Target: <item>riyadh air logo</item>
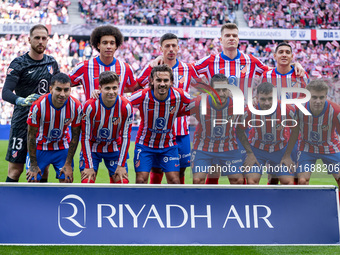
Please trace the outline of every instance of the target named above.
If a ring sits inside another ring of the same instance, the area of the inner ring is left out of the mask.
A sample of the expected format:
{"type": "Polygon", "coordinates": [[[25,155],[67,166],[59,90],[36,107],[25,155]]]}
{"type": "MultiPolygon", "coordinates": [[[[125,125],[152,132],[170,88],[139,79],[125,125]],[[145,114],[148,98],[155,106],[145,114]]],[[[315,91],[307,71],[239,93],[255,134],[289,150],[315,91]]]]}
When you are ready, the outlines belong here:
{"type": "Polygon", "coordinates": [[[66,235],[73,237],[78,235],[82,232],[85,227],[86,223],[86,207],[84,202],[82,198],[73,194],[71,194],[64,197],[60,202],[58,209],[58,225],[61,232],[66,235]]]}

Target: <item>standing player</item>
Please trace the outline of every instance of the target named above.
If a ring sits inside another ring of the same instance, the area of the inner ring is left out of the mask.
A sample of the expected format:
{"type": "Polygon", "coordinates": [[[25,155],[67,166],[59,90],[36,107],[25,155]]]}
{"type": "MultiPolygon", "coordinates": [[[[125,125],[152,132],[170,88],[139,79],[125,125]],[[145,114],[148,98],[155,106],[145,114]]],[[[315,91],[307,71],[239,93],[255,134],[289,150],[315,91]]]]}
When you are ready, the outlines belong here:
{"type": "Polygon", "coordinates": [[[91,93],[98,89],[99,85],[99,74],[104,71],[112,71],[119,75],[119,87],[118,94],[121,95],[125,92],[132,91],[134,86],[137,84],[132,70],[129,64],[123,62],[115,58],[114,55],[116,51],[122,44],[124,40],[123,36],[119,29],[109,25],[94,28],[90,38],[91,45],[99,52],[99,56],[90,59],[80,63],[76,66],[70,74],[71,81],[75,85],[82,84],[84,89],[86,100],[90,99],[91,93]]]}
{"type": "Polygon", "coordinates": [[[321,172],[326,168],[334,177],[339,187],[340,181],[339,169],[340,167],[340,142],[338,137],[340,128],[340,106],[332,102],[327,100],[328,86],[323,80],[314,80],[308,84],[306,88],[310,91],[311,95],[310,101],[306,105],[307,110],[313,115],[304,115],[298,108],[296,114],[296,118],[299,124],[294,128],[289,141],[287,149],[282,159],[282,163],[288,166],[294,165],[290,157],[291,152],[297,140],[298,140],[298,165],[296,169],[299,184],[309,184],[310,177],[312,172],[321,172]],[[324,165],[316,164],[316,159],[322,159],[324,165]],[[299,138],[299,133],[301,134],[299,138]]]}
{"type": "Polygon", "coordinates": [[[110,178],[110,183],[128,183],[128,178],[125,166],[131,137],[132,106],[128,100],[118,94],[119,88],[119,76],[115,73],[111,71],[104,71],[99,76],[99,86],[100,92],[99,99],[91,99],[86,102],[84,108],[84,116],[82,122],[82,138],[81,140],[83,153],[85,160],[85,169],[81,172],[82,179],[82,183],[95,182],[96,174],[98,170],[99,164],[103,158],[105,164],[108,169],[110,178]]]}
{"type": "MultiPolygon", "coordinates": [[[[160,41],[162,56],[161,55],[162,62],[172,68],[174,79],[173,87],[182,89],[188,93],[190,85],[193,81],[198,82],[199,79],[196,72],[191,65],[178,60],[177,55],[179,49],[178,42],[178,38],[175,34],[167,33],[161,37],[160,41]]],[[[188,116],[177,117],[175,121],[174,128],[176,135],[176,142],[178,147],[180,162],[180,180],[181,184],[184,184],[185,171],[186,167],[190,167],[190,163],[191,151],[189,131],[188,116]]],[[[140,85],[144,87],[149,84],[149,78],[152,68],[159,63],[159,58],[157,58],[144,68],[137,81],[140,85]]],[[[150,183],[155,184],[160,184],[163,177],[163,172],[158,168],[153,168],[150,177],[150,183]]]]}
{"type": "MultiPolygon", "coordinates": [[[[26,123],[30,105],[41,95],[46,94],[48,91],[51,79],[54,74],[59,73],[58,65],[54,58],[44,54],[48,40],[48,31],[45,26],[40,24],[31,27],[28,40],[30,45],[30,51],[23,55],[14,59],[11,63],[7,71],[7,75],[2,94],[3,99],[15,105],[11,124],[11,128],[8,149],[6,159],[9,163],[8,168],[8,174],[6,182],[17,182],[23,170],[27,154],[27,123],[26,123]]],[[[43,181],[48,181],[45,177],[43,181]]]]}
{"type": "Polygon", "coordinates": [[[61,182],[73,182],[73,158],[79,141],[80,129],[82,114],[82,108],[81,103],[70,95],[71,89],[71,82],[69,76],[63,73],[59,73],[52,77],[50,89],[50,93],[42,97],[31,106],[27,122],[29,126],[28,131],[28,147],[30,162],[30,166],[26,174],[28,181],[40,181],[42,175],[46,167],[50,164],[54,166],[56,173],[56,177],[61,182]],[[72,140],[70,140],[70,136],[68,132],[68,127],[71,123],[72,140]]]}
{"type": "MultiPolygon", "coordinates": [[[[221,103],[217,100],[215,104],[213,98],[209,97],[205,105],[202,100],[201,95],[193,100],[194,107],[190,113],[195,116],[198,122],[194,136],[194,147],[192,155],[193,184],[204,184],[207,176],[206,184],[217,184],[221,170],[223,175],[227,175],[229,179],[230,184],[243,184],[242,166],[243,160],[236,138],[235,129],[232,123],[236,123],[237,117],[233,115],[233,101],[226,86],[228,82],[227,78],[222,74],[215,74],[212,78],[210,83],[220,97],[221,103]]],[[[243,130],[239,130],[240,139],[247,153],[247,158],[244,164],[250,166],[257,162],[255,157],[251,150],[249,143],[243,130]]]]}
{"type": "MultiPolygon", "coordinates": [[[[278,94],[278,98],[281,99],[281,94],[282,88],[305,88],[309,82],[309,78],[307,72],[304,72],[302,77],[297,77],[294,66],[292,64],[293,54],[292,47],[288,43],[282,42],[276,47],[274,55],[274,59],[276,60],[277,68],[269,70],[264,72],[262,76],[262,82],[268,82],[273,84],[277,89],[278,94]]],[[[300,97],[300,94],[296,93],[291,93],[286,95],[287,98],[296,98],[300,97]]]]}
{"type": "MultiPolygon", "coordinates": [[[[294,108],[290,106],[286,105],[286,115],[288,118],[281,114],[281,103],[278,101],[274,112],[269,115],[257,115],[251,112],[247,106],[243,119],[245,126],[238,125],[242,129],[246,129],[249,122],[254,126],[250,130],[250,135],[249,140],[251,148],[260,164],[260,169],[256,166],[250,169],[252,171],[246,172],[247,184],[259,184],[262,172],[262,167],[265,166],[267,161],[268,161],[267,169],[272,169],[273,174],[280,180],[281,184],[294,184],[294,174],[286,167],[280,167],[280,163],[284,152],[288,142],[290,131],[284,126],[291,126],[295,123],[293,123],[287,119],[294,119],[294,108]]],[[[260,84],[257,88],[256,98],[257,104],[254,108],[257,110],[270,110],[273,106],[273,90],[274,86],[271,83],[265,82],[260,84]]]]}
{"type": "MultiPolygon", "coordinates": [[[[268,82],[273,84],[277,89],[278,97],[281,101],[281,94],[282,88],[306,88],[306,86],[309,82],[309,78],[307,73],[305,71],[302,77],[297,77],[295,71],[294,67],[292,64],[293,54],[292,47],[288,43],[282,42],[275,48],[274,58],[276,62],[277,67],[263,73],[261,82],[268,82]]],[[[278,184],[278,179],[268,174],[268,184],[278,184]]],[[[288,98],[296,98],[300,97],[300,93],[290,93],[285,96],[288,98]]],[[[296,149],[292,152],[294,153],[296,149]]]]}
{"type": "Polygon", "coordinates": [[[150,87],[139,91],[133,94],[129,99],[133,106],[139,108],[141,115],[141,122],[136,139],[136,145],[134,157],[134,161],[136,174],[136,183],[147,183],[150,170],[157,162],[165,173],[167,180],[169,184],[179,184],[179,160],[175,132],[173,128],[176,117],[182,115],[189,114],[189,110],[187,107],[190,103],[190,96],[181,89],[176,88],[172,88],[174,78],[170,67],[166,65],[161,65],[153,68],[150,75],[150,87]]]}

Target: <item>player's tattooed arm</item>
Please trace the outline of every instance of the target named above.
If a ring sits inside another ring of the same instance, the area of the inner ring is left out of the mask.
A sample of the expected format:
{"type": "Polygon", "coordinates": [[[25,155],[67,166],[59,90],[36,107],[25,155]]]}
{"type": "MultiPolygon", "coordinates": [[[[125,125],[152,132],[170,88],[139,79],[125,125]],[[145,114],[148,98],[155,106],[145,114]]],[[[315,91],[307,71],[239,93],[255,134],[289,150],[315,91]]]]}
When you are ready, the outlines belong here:
{"type": "Polygon", "coordinates": [[[70,141],[68,153],[65,164],[60,171],[60,176],[61,176],[63,172],[65,176],[65,182],[69,182],[72,183],[73,181],[73,172],[72,163],[74,155],[76,151],[78,145],[81,127],[82,126],[77,126],[79,127],[73,127],[71,128],[72,136],[71,143],[70,141]]]}
{"type": "Polygon", "coordinates": [[[256,164],[259,166],[261,166],[260,165],[255,156],[252,150],[249,142],[244,130],[242,129],[238,126],[236,129],[236,134],[239,140],[245,149],[247,154],[247,156],[244,163],[244,166],[248,166],[250,167],[256,164]]]}
{"type": "Polygon", "coordinates": [[[27,180],[30,181],[37,181],[37,176],[39,172],[41,175],[41,171],[37,164],[36,149],[36,135],[38,131],[38,127],[34,127],[29,125],[28,128],[28,139],[27,137],[28,150],[30,158],[30,167],[27,172],[26,175],[27,180]]]}

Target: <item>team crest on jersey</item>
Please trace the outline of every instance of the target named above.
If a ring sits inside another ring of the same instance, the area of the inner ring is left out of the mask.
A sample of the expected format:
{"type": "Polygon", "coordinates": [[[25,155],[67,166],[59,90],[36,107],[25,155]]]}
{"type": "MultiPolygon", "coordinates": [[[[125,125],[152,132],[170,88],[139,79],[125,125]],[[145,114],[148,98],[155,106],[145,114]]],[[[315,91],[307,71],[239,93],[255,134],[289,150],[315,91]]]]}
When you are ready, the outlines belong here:
{"type": "Polygon", "coordinates": [[[14,150],[12,152],[12,158],[16,158],[18,154],[18,151],[14,150]]]}
{"type": "Polygon", "coordinates": [[[50,74],[53,75],[53,69],[52,65],[48,65],[47,68],[50,74]]]}
{"type": "Polygon", "coordinates": [[[8,68],[7,73],[8,76],[14,69],[10,68],[8,68]]]}
{"type": "Polygon", "coordinates": [[[118,125],[120,122],[120,117],[114,117],[113,116],[112,121],[114,125],[118,125]]]}
{"type": "Polygon", "coordinates": [[[70,118],[66,118],[64,121],[64,125],[68,126],[68,124],[69,126],[72,121],[72,119],[70,118]]]}
{"type": "Polygon", "coordinates": [[[247,66],[245,65],[241,65],[240,69],[241,71],[241,73],[246,73],[247,71],[247,66]]]}
{"type": "Polygon", "coordinates": [[[325,131],[329,129],[329,126],[328,125],[324,125],[321,127],[323,131],[325,131]]]}
{"type": "Polygon", "coordinates": [[[174,114],[176,111],[176,106],[170,106],[169,110],[170,112],[170,114],[174,114]]]}
{"type": "Polygon", "coordinates": [[[140,160],[137,160],[135,163],[135,167],[138,168],[140,165],[140,160]]]}
{"type": "Polygon", "coordinates": [[[178,78],[179,83],[184,83],[185,79],[186,78],[182,75],[181,74],[178,78]]]}

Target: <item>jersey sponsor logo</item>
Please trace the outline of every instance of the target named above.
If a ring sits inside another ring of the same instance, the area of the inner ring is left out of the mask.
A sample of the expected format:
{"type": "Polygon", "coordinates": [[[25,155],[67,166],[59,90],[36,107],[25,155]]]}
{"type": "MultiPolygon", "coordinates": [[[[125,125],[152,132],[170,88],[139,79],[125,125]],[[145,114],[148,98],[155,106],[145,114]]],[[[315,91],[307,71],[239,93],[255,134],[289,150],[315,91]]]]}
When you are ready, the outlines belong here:
{"type": "Polygon", "coordinates": [[[170,112],[170,114],[174,114],[176,111],[176,106],[170,106],[170,110],[169,108],[170,112]]]}
{"type": "Polygon", "coordinates": [[[214,133],[214,135],[218,136],[222,136],[223,134],[223,127],[221,126],[215,126],[213,131],[214,133]]]}
{"type": "Polygon", "coordinates": [[[232,75],[233,76],[229,76],[228,79],[229,84],[232,85],[237,86],[237,77],[232,75]]]}
{"type": "Polygon", "coordinates": [[[56,129],[52,129],[50,132],[50,134],[48,138],[44,137],[49,141],[58,141],[60,137],[62,132],[61,131],[60,129],[54,128],[56,129]]]}
{"type": "Polygon", "coordinates": [[[7,74],[7,75],[11,75],[9,74],[15,69],[9,68],[8,67],[7,74]]]}
{"type": "Polygon", "coordinates": [[[71,194],[64,197],[60,202],[58,209],[58,226],[60,230],[64,235],[69,236],[77,236],[82,232],[85,227],[86,223],[86,206],[82,198],[74,194],[71,194]]]}
{"type": "Polygon", "coordinates": [[[118,125],[120,122],[120,117],[112,117],[112,122],[114,125],[118,125]]]}
{"type": "Polygon", "coordinates": [[[48,65],[47,67],[48,71],[52,76],[54,71],[52,65],[48,65]]]}
{"type": "Polygon", "coordinates": [[[159,129],[163,129],[165,126],[165,122],[166,122],[165,118],[161,117],[160,117],[156,119],[156,128],[159,129]]]}
{"type": "Polygon", "coordinates": [[[313,142],[315,142],[319,141],[320,136],[317,132],[313,131],[311,131],[310,134],[310,136],[313,142]]]}
{"type": "Polygon", "coordinates": [[[48,91],[48,81],[44,79],[40,80],[40,81],[38,85],[38,93],[41,95],[43,95],[47,93],[48,91]]]}
{"type": "Polygon", "coordinates": [[[273,141],[274,139],[274,135],[271,133],[268,133],[264,134],[264,140],[267,141],[273,141]]]}
{"type": "Polygon", "coordinates": [[[68,124],[69,126],[72,121],[72,119],[70,118],[66,118],[64,121],[64,125],[68,126],[68,124]]]}
{"type": "Polygon", "coordinates": [[[110,133],[109,129],[105,128],[101,128],[103,129],[100,129],[99,134],[100,138],[108,138],[110,133]]]}

